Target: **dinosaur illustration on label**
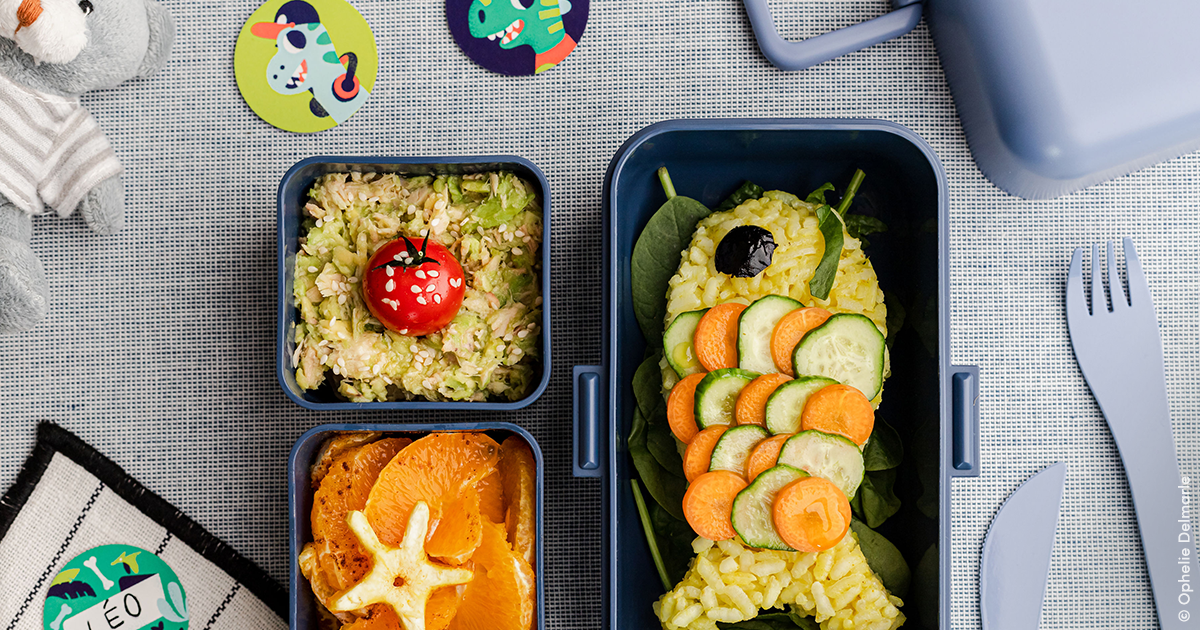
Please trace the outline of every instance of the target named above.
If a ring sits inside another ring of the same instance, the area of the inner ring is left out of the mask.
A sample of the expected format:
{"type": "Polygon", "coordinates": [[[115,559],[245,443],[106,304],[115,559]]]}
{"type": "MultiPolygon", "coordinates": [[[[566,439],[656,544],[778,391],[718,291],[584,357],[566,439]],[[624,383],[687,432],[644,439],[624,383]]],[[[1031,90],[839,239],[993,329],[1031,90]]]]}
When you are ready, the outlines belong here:
{"type": "Polygon", "coordinates": [[[330,117],[339,124],[349,119],[370,96],[357,77],[358,57],[354,52],[339,53],[330,35],[313,6],[303,0],[292,0],[282,5],[276,13],[274,22],[260,22],[252,25],[251,31],[254,36],[276,41],[277,51],[266,67],[266,79],[272,90],[283,95],[310,93],[309,110],[318,118],[330,117]]]}
{"type": "Polygon", "coordinates": [[[467,12],[467,18],[470,35],[476,38],[499,42],[499,49],[509,50],[522,46],[530,46],[535,54],[533,74],[541,73],[557,65],[573,51],[577,44],[564,27],[563,16],[571,11],[572,7],[570,0],[473,0],[467,12]]]}

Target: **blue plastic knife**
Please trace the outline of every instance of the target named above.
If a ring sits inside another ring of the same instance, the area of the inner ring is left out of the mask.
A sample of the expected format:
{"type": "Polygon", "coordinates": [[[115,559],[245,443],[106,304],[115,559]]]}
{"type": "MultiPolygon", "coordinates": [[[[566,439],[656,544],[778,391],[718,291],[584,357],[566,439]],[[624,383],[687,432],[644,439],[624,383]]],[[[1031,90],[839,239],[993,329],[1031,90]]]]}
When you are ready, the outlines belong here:
{"type": "Polygon", "coordinates": [[[1061,462],[1048,467],[1032,477],[1011,494],[992,521],[983,548],[979,586],[982,630],[1036,630],[1039,624],[1066,473],[1066,464],[1061,462]]]}

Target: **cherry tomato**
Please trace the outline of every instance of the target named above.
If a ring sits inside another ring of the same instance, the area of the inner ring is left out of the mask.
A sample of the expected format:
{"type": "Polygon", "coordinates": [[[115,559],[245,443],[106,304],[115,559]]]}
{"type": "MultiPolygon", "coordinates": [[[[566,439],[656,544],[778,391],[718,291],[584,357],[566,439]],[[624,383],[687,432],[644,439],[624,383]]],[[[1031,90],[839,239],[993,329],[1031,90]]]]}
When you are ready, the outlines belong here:
{"type": "Polygon", "coordinates": [[[465,291],[464,273],[460,264],[446,247],[428,239],[419,241],[405,237],[400,237],[384,245],[371,257],[364,275],[362,287],[365,300],[373,316],[389,329],[406,336],[423,336],[438,331],[452,320],[460,309],[465,291]]]}

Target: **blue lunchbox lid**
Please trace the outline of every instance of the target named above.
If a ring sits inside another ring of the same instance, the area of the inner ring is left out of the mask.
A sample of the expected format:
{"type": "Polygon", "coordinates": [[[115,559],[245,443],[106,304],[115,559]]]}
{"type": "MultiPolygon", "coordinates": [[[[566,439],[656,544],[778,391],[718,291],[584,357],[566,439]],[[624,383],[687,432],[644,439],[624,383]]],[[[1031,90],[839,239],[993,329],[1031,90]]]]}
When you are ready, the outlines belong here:
{"type": "Polygon", "coordinates": [[[909,32],[925,14],[975,161],[985,176],[1005,192],[1031,199],[1046,199],[1066,194],[1200,148],[1200,40],[1194,34],[1200,19],[1200,3],[1186,0],[1148,0],[1140,3],[1121,0],[891,0],[892,11],[869,21],[798,42],[785,41],[776,31],[767,0],[743,0],[762,53],[782,70],[799,70],[909,32]]]}
{"type": "Polygon", "coordinates": [[[1200,148],[1200,41],[1194,32],[1200,21],[1200,3],[1181,0],[1118,1],[972,0],[928,0],[925,7],[929,23],[971,150],[980,169],[998,187],[1021,198],[1044,199],[1066,194],[1200,148]]]}

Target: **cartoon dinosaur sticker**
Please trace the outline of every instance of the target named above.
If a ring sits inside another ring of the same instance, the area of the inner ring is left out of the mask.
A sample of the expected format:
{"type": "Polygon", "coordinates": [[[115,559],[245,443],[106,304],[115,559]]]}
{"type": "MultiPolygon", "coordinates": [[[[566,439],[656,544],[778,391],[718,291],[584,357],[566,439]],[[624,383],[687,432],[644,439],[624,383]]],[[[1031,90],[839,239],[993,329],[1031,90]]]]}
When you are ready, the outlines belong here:
{"type": "Polygon", "coordinates": [[[472,36],[480,39],[499,40],[499,48],[507,50],[524,45],[529,46],[535,51],[534,74],[546,71],[558,64],[575,48],[576,42],[565,30],[562,17],[571,10],[570,0],[473,0],[467,12],[469,30],[472,36]]]}
{"type": "Polygon", "coordinates": [[[357,75],[358,58],[355,53],[349,52],[339,55],[330,35],[320,20],[318,13],[309,3],[302,0],[291,0],[280,7],[273,22],[261,22],[251,25],[252,35],[276,41],[277,52],[266,66],[265,76],[270,87],[279,94],[290,95],[308,92],[311,98],[309,105],[310,111],[319,118],[330,117],[339,124],[349,119],[369,97],[367,89],[362,86],[357,75]]]}

